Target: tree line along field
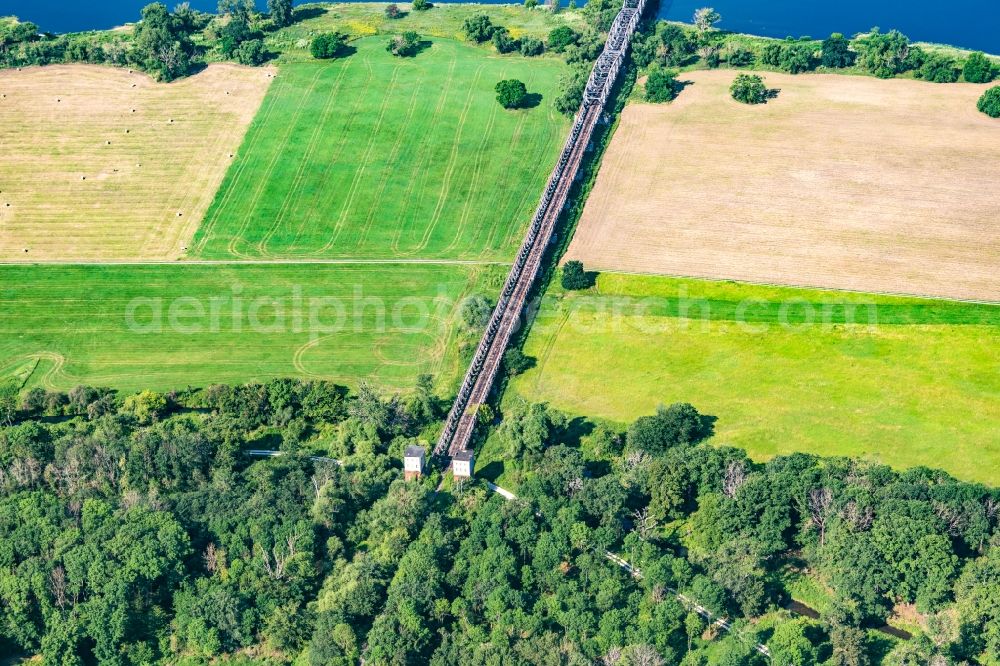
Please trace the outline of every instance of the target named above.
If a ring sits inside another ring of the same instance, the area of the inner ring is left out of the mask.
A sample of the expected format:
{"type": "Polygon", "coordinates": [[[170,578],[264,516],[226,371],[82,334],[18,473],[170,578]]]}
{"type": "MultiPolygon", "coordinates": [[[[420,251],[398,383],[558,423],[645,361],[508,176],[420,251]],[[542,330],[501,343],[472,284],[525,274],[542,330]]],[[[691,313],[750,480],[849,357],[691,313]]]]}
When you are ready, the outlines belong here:
{"type": "Polygon", "coordinates": [[[686,400],[719,419],[713,442],[744,447],[756,460],[799,451],[819,454],[861,456],[898,467],[926,466],[942,468],[960,478],[994,484],[1000,482],[1000,440],[995,425],[1000,417],[1000,374],[1000,306],[983,305],[682,279],[603,274],[592,292],[562,293],[544,304],[528,338],[524,353],[537,358],[537,366],[512,382],[513,393],[575,415],[586,414],[624,424],[662,404],[686,400]]]}
{"type": "Polygon", "coordinates": [[[386,3],[349,2],[299,5],[296,9],[300,20],[268,36],[267,46],[280,54],[280,62],[311,61],[309,42],[318,33],[337,31],[354,38],[410,31],[414,31],[425,37],[464,40],[463,24],[466,19],[481,15],[489,16],[493,24],[507,27],[513,38],[531,37],[544,40],[552,29],[565,24],[581,32],[586,23],[581,11],[564,10],[557,13],[530,10],[518,4],[505,4],[447,3],[435,5],[430,11],[411,11],[407,3],[398,3],[402,16],[394,19],[388,18],[385,13],[386,3]]]}
{"type": "Polygon", "coordinates": [[[384,39],[372,37],[353,42],[354,54],[326,63],[292,63],[284,65],[196,237],[194,255],[205,258],[398,257],[443,258],[507,258],[515,248],[569,125],[552,107],[558,78],[567,68],[559,60],[494,56],[482,49],[451,40],[435,39],[415,58],[395,58],[385,50],[384,39]],[[496,101],[495,84],[504,78],[519,78],[541,99],[535,108],[506,112],[496,101]]]}
{"type": "Polygon", "coordinates": [[[685,88],[671,105],[629,104],[604,160],[567,257],[603,269],[983,300],[1000,300],[1000,242],[995,230],[1000,197],[994,181],[1000,154],[1000,123],[975,110],[985,85],[942,84],[827,74],[764,74],[767,85],[780,92],[766,104],[751,107],[732,101],[728,89],[736,72],[721,70],[682,73],[685,88]]]}
{"type": "Polygon", "coordinates": [[[327,379],[354,386],[364,379],[388,388],[411,388],[420,373],[432,373],[443,385],[455,380],[462,369],[454,339],[456,311],[463,298],[484,288],[489,268],[452,265],[314,265],[0,266],[0,382],[13,378],[24,385],[66,390],[77,385],[108,386],[123,390],[168,390],[219,383],[253,381],[292,376],[305,379],[327,379]]]}
{"type": "Polygon", "coordinates": [[[0,71],[0,142],[4,154],[0,164],[0,261],[170,259],[183,255],[272,79],[273,68],[253,69],[227,64],[216,64],[191,77],[167,85],[156,83],[146,75],[108,67],[73,64],[0,71]]]}

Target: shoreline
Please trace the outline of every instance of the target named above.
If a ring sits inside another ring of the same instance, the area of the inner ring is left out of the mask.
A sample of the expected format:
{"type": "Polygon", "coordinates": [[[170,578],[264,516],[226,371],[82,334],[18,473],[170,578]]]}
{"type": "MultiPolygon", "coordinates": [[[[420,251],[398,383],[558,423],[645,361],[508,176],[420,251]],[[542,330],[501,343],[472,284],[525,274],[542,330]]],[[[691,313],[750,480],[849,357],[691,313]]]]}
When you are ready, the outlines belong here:
{"type": "MultiPolygon", "coordinates": [[[[940,42],[923,40],[910,40],[912,45],[941,50],[953,50],[965,55],[978,51],[993,59],[1000,61],[1000,47],[997,54],[988,50],[940,42]]],[[[83,35],[97,33],[111,33],[132,29],[138,21],[132,20],[107,28],[86,29],[62,32],[46,31],[43,25],[39,24],[40,33],[61,36],[83,35]]],[[[784,41],[786,37],[775,37],[749,32],[722,29],[718,31],[729,34],[767,40],[784,41]]],[[[379,5],[390,4],[385,2],[369,2],[362,0],[355,2],[349,0],[345,2],[310,2],[295,6],[296,8],[317,5],[363,4],[379,5]]],[[[444,5],[485,5],[489,6],[502,5],[522,6],[520,2],[491,2],[487,3],[471,2],[453,2],[446,0],[439,0],[444,5]]],[[[658,16],[656,20],[690,27],[694,27],[692,23],[658,16]]],[[[12,18],[24,21],[15,15],[0,15],[0,22],[12,18]]],[[[852,38],[857,34],[863,34],[862,32],[851,34],[844,32],[845,37],[852,38]]],[[[825,37],[816,38],[809,36],[811,41],[821,41],[825,37]]],[[[578,11],[567,9],[564,5],[561,11],[578,11]]],[[[215,16],[216,12],[203,12],[215,16]]],[[[890,26],[887,30],[893,30],[890,26]]]]}
{"type": "MultiPolygon", "coordinates": [[[[934,50],[951,50],[963,56],[976,52],[981,52],[989,58],[1000,61],[1000,53],[996,54],[984,50],[936,42],[910,40],[910,46],[917,46],[934,50]]],[[[717,32],[727,35],[780,42],[785,42],[787,38],[774,37],[746,32],[717,29],[717,32]]],[[[683,26],[694,30],[694,25],[690,22],[665,19],[658,19],[668,23],[683,26]]],[[[795,41],[809,41],[822,42],[824,38],[809,37],[807,38],[791,38],[795,41]]],[[[866,34],[862,32],[854,34],[842,33],[847,39],[853,40],[856,36],[866,34]]]]}

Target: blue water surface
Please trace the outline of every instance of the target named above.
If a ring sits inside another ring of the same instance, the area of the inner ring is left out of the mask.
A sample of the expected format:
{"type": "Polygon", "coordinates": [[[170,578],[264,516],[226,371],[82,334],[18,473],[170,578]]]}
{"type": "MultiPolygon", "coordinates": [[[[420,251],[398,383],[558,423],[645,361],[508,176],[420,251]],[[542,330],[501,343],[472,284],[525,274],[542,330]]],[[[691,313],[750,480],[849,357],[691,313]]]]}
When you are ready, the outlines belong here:
{"type": "MultiPolygon", "coordinates": [[[[660,15],[668,19],[688,21],[696,8],[710,4],[723,15],[719,28],[776,37],[795,36],[824,37],[835,30],[849,35],[878,26],[884,29],[897,28],[914,40],[944,43],[1000,54],[1000,0],[951,0],[947,2],[924,0],[661,0],[660,15]]],[[[98,0],[94,3],[75,0],[0,0],[0,15],[14,15],[35,22],[45,31],[62,32],[109,28],[138,19],[141,8],[151,0],[98,0]]],[[[216,10],[218,0],[191,0],[192,7],[208,11],[216,10]]],[[[265,6],[267,0],[258,0],[261,7],[265,6]]]]}

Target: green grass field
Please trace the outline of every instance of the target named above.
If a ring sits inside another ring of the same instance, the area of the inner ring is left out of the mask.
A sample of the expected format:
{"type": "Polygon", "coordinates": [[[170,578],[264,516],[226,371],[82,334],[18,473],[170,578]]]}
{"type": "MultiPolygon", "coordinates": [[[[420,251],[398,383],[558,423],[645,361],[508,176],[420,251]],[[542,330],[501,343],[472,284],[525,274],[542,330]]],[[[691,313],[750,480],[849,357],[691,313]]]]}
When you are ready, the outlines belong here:
{"type": "Polygon", "coordinates": [[[410,388],[419,373],[432,372],[446,389],[462,371],[452,338],[457,303],[474,290],[490,291],[501,271],[493,267],[446,265],[226,265],[68,266],[0,266],[0,379],[66,390],[78,384],[103,385],[125,390],[166,390],[217,383],[235,383],[284,376],[328,379],[351,385],[368,378],[382,387],[410,388]]]}
{"type": "Polygon", "coordinates": [[[400,257],[497,259],[510,257],[516,249],[570,123],[552,108],[559,78],[567,66],[555,58],[499,57],[486,49],[438,37],[415,58],[395,58],[385,51],[385,36],[354,41],[355,54],[330,62],[291,63],[283,65],[195,239],[193,254],[206,258],[400,257]],[[533,108],[506,112],[496,101],[494,85],[504,78],[519,78],[542,100],[533,108]]]}
{"type": "Polygon", "coordinates": [[[544,304],[524,350],[539,360],[536,368],[513,380],[512,391],[534,401],[543,401],[572,414],[604,418],[623,424],[664,404],[683,400],[718,418],[714,443],[741,446],[758,460],[798,451],[827,455],[862,456],[900,467],[923,465],[945,469],[961,479],[1000,483],[1000,336],[1000,307],[996,306],[680,279],[604,274],[593,291],[556,295],[544,304]]]}

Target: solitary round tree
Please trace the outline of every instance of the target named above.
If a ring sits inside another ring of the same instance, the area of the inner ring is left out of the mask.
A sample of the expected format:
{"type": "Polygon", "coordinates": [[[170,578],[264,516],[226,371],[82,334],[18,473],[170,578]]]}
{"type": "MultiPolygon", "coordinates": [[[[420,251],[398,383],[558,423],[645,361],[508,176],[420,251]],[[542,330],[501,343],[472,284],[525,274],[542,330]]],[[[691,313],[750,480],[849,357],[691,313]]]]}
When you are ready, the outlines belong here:
{"type": "Polygon", "coordinates": [[[673,71],[656,68],[649,72],[645,86],[645,96],[647,101],[659,103],[670,101],[676,97],[676,91],[677,85],[673,71]]]}
{"type": "Polygon", "coordinates": [[[333,58],[337,56],[346,43],[346,36],[340,33],[333,32],[320,34],[313,38],[310,49],[311,53],[314,58],[323,59],[333,58]]]}
{"type": "Polygon", "coordinates": [[[392,37],[386,47],[386,50],[396,56],[405,57],[415,56],[420,50],[420,37],[416,32],[408,31],[392,37]]]}
{"type": "Polygon", "coordinates": [[[517,108],[523,104],[527,95],[526,87],[524,83],[515,79],[501,80],[496,84],[497,100],[504,108],[509,109],[517,108]]]}
{"type": "Polygon", "coordinates": [[[760,104],[766,102],[767,96],[767,89],[762,78],[758,75],[738,74],[731,86],[730,91],[733,99],[746,104],[760,104]]]}
{"type": "Polygon", "coordinates": [[[996,86],[987,90],[980,98],[977,105],[978,110],[987,115],[993,118],[1000,118],[1000,86],[996,86]]]}
{"type": "Polygon", "coordinates": [[[570,260],[565,263],[562,270],[561,281],[562,287],[567,290],[575,290],[586,289],[592,286],[590,278],[585,271],[583,263],[577,260],[570,260]]]}
{"type": "Polygon", "coordinates": [[[411,5],[413,10],[418,11],[424,11],[429,9],[434,5],[427,0],[413,0],[411,5]]]}
{"type": "Polygon", "coordinates": [[[995,77],[994,64],[981,52],[975,52],[970,54],[963,66],[963,75],[966,81],[973,83],[988,83],[995,77]]]}
{"type": "Polygon", "coordinates": [[[696,10],[693,17],[693,22],[699,30],[704,31],[711,29],[717,23],[722,19],[721,15],[711,7],[704,7],[696,10]]]}

